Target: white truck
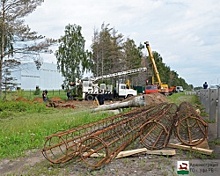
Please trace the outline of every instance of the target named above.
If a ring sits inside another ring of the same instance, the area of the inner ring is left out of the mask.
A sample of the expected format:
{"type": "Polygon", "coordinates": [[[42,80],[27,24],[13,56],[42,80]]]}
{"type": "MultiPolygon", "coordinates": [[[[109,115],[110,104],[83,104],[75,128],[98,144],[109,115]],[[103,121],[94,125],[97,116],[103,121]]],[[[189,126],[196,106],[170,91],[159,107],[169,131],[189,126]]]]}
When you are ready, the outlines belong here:
{"type": "Polygon", "coordinates": [[[95,98],[96,97],[101,94],[103,95],[105,100],[111,100],[115,98],[126,98],[131,96],[135,96],[137,95],[137,91],[133,89],[127,87],[127,85],[123,83],[117,83],[114,89],[112,85],[107,85],[103,83],[99,85],[95,82],[101,79],[105,79],[109,78],[118,77],[125,75],[129,75],[138,73],[139,72],[146,72],[147,70],[147,68],[145,67],[141,67],[143,68],[131,69],[132,70],[123,71],[107,75],[105,75],[93,78],[86,79],[82,80],[81,84],[82,84],[83,99],[88,100],[94,100],[95,98]]]}

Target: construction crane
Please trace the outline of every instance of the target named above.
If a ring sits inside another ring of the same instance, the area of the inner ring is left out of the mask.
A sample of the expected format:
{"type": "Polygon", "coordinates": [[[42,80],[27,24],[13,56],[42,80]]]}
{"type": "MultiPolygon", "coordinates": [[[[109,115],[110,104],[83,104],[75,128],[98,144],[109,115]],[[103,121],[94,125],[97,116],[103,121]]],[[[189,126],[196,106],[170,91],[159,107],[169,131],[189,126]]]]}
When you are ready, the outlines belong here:
{"type": "Polygon", "coordinates": [[[93,78],[92,79],[94,82],[100,80],[100,79],[104,79],[118,77],[125,75],[130,75],[135,74],[139,72],[146,72],[147,70],[147,68],[146,67],[142,67],[140,68],[132,69],[124,71],[119,72],[106,75],[104,75],[93,78]]]}
{"type": "MultiPolygon", "coordinates": [[[[149,56],[151,61],[153,65],[154,72],[156,76],[158,83],[157,87],[158,91],[159,92],[165,95],[169,95],[169,89],[168,84],[162,83],[160,77],[153,55],[150,45],[148,41],[144,42],[144,44],[145,44],[148,51],[149,56]]],[[[152,85],[152,87],[155,87],[155,85],[152,85]]],[[[150,86],[148,86],[149,88],[150,90],[150,86]]],[[[144,91],[147,92],[147,91],[148,90],[144,91]]],[[[155,92],[154,90],[153,92],[155,92]]]]}

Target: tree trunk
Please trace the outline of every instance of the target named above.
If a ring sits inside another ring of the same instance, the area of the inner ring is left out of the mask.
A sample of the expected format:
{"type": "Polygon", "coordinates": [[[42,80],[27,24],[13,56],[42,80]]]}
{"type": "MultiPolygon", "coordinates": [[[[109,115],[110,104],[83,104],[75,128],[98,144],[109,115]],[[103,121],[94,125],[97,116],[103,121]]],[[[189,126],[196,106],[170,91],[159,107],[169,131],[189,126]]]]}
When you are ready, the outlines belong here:
{"type": "Polygon", "coordinates": [[[1,46],[0,61],[0,99],[2,96],[2,76],[3,72],[2,69],[4,68],[2,68],[4,56],[5,40],[5,20],[4,22],[5,18],[5,12],[4,7],[5,9],[5,3],[3,0],[2,5],[2,24],[0,24],[0,25],[2,29],[0,39],[1,37],[1,46]]]}
{"type": "Polygon", "coordinates": [[[137,107],[146,105],[145,104],[145,99],[143,95],[142,96],[130,97],[133,98],[129,100],[124,102],[115,103],[107,105],[102,105],[92,110],[95,112],[98,111],[108,110],[112,110],[120,108],[133,107],[137,107]]]}

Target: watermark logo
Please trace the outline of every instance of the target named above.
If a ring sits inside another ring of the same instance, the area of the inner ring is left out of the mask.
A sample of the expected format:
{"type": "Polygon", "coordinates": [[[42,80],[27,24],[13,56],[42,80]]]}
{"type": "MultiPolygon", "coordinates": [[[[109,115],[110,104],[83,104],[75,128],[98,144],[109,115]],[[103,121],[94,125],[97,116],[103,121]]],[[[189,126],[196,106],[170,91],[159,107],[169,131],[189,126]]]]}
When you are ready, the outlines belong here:
{"type": "Polygon", "coordinates": [[[177,161],[177,174],[180,175],[188,175],[189,173],[189,161],[177,161]]]}

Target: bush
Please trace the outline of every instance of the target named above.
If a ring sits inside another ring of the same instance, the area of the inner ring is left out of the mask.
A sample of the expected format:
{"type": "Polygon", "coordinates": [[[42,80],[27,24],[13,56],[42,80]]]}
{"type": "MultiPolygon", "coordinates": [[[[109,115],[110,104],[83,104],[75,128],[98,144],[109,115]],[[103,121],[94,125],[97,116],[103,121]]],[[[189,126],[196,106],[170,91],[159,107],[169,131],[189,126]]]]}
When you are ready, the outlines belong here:
{"type": "Polygon", "coordinates": [[[0,104],[0,118],[6,118],[13,115],[14,114],[16,114],[20,112],[38,112],[36,113],[42,112],[46,110],[46,108],[45,104],[36,103],[20,101],[1,101],[0,104]]]}
{"type": "Polygon", "coordinates": [[[34,95],[40,95],[40,88],[38,87],[37,86],[35,92],[34,90],[34,95]]]}

